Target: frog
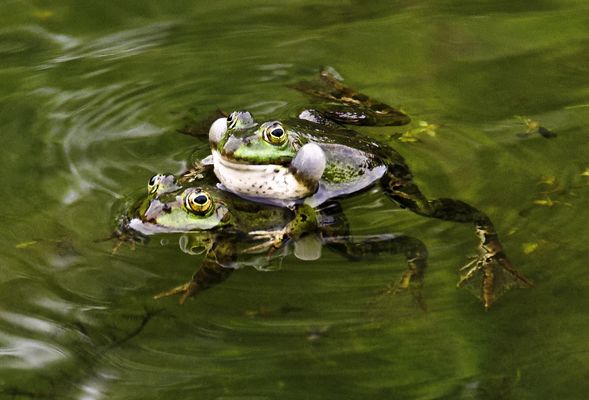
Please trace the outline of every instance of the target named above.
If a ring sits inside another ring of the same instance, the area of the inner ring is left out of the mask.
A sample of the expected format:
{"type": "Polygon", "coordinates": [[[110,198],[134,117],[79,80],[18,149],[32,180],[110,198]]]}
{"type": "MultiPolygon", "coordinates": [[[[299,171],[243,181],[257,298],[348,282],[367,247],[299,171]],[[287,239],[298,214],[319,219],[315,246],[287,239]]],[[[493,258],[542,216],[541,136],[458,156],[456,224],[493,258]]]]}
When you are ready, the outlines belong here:
{"type": "Polygon", "coordinates": [[[145,243],[147,240],[147,236],[139,231],[131,228],[130,223],[136,216],[145,214],[151,204],[152,201],[158,199],[162,195],[176,191],[180,189],[181,180],[186,180],[185,174],[178,180],[173,174],[167,173],[154,174],[150,179],[146,187],[147,191],[144,196],[140,196],[127,210],[116,217],[116,229],[107,237],[102,240],[116,240],[111,250],[111,255],[115,255],[118,251],[122,244],[126,243],[130,244],[131,248],[135,249],[136,243],[145,243]]]}
{"type": "Polygon", "coordinates": [[[145,238],[158,234],[181,234],[179,241],[182,249],[189,254],[204,253],[204,257],[199,268],[188,282],[155,295],[156,299],[180,294],[179,303],[184,304],[188,298],[227,279],[233,271],[247,265],[262,268],[276,258],[283,258],[292,252],[298,258],[304,260],[315,260],[321,256],[321,247],[326,247],[353,261],[364,260],[368,257],[383,254],[403,254],[406,259],[407,268],[394,286],[396,291],[410,291],[417,303],[424,308],[420,290],[427,265],[427,249],[420,240],[403,234],[351,235],[345,215],[336,201],[317,209],[305,205],[295,213],[292,209],[248,201],[206,182],[186,180],[184,175],[178,178],[168,174],[158,174],[150,179],[147,196],[134,204],[132,208],[126,212],[123,225],[118,228],[118,232],[133,232],[145,238]],[[281,242],[277,245],[259,239],[266,230],[282,232],[281,242]]]}
{"type": "MultiPolygon", "coordinates": [[[[500,293],[513,286],[531,287],[533,283],[514,267],[507,255],[492,221],[484,212],[463,201],[449,198],[428,198],[415,183],[412,172],[401,154],[384,141],[378,141],[349,127],[354,125],[385,126],[406,125],[411,118],[404,112],[373,99],[345,85],[340,75],[334,69],[321,70],[319,81],[303,81],[293,87],[326,103],[320,106],[304,109],[294,118],[258,121],[247,110],[239,110],[213,121],[209,130],[210,156],[203,160],[203,164],[212,165],[221,188],[253,201],[294,208],[302,204],[316,207],[331,199],[349,196],[380,184],[385,195],[400,207],[422,216],[452,222],[473,224],[479,240],[478,255],[461,269],[459,284],[476,286],[486,310],[490,308],[500,293]]],[[[270,231],[267,239],[273,240],[270,231]]]]}

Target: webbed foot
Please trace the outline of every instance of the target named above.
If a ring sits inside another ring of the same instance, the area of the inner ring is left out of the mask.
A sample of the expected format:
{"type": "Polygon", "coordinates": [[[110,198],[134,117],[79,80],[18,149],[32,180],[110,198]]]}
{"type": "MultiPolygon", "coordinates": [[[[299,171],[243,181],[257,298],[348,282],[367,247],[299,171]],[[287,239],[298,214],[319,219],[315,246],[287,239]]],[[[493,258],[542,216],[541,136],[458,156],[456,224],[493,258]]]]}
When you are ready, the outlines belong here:
{"type": "Polygon", "coordinates": [[[278,249],[284,245],[288,239],[296,240],[313,232],[317,232],[318,228],[318,223],[316,211],[312,207],[303,204],[295,207],[295,216],[288,224],[281,229],[275,230],[260,230],[248,232],[254,240],[263,240],[264,242],[258,245],[255,245],[245,250],[245,252],[250,254],[268,250],[273,251],[278,249]]]}
{"type": "MultiPolygon", "coordinates": [[[[190,281],[166,291],[157,294],[152,298],[159,299],[166,297],[181,294],[179,303],[184,304],[188,298],[193,296],[204,290],[222,282],[233,272],[233,268],[225,268],[222,262],[229,261],[219,249],[219,252],[209,251],[200,267],[195,273],[190,281]]],[[[229,254],[230,259],[234,253],[229,254]]]]}
{"type": "Polygon", "coordinates": [[[476,289],[476,294],[482,298],[485,308],[489,309],[494,301],[504,292],[514,286],[531,287],[532,283],[514,268],[506,256],[493,224],[487,215],[463,201],[445,198],[429,200],[423,195],[417,186],[411,179],[411,175],[404,165],[396,164],[390,166],[388,171],[382,180],[385,190],[392,200],[418,214],[433,218],[449,221],[473,223],[480,241],[479,256],[462,268],[463,274],[458,285],[463,286],[470,285],[476,289]],[[478,276],[480,279],[480,285],[474,284],[478,276]]]}
{"type": "Polygon", "coordinates": [[[462,273],[458,285],[459,287],[471,285],[477,290],[484,304],[485,309],[489,309],[498,297],[513,287],[532,287],[533,285],[525,276],[515,269],[507,257],[501,252],[495,253],[487,252],[475,257],[472,261],[460,269],[462,273]]]}
{"type": "Polygon", "coordinates": [[[396,294],[404,292],[408,292],[412,295],[413,300],[423,311],[427,311],[427,306],[423,297],[422,291],[424,280],[424,272],[427,266],[427,260],[424,254],[418,253],[415,257],[407,260],[408,267],[397,282],[391,289],[392,293],[396,294]]]}
{"type": "Polygon", "coordinates": [[[260,240],[264,241],[262,243],[252,246],[244,250],[244,253],[249,254],[253,254],[268,251],[271,253],[275,250],[280,248],[284,243],[287,236],[287,229],[283,227],[283,229],[271,231],[265,230],[252,231],[248,233],[253,239],[258,241],[260,240]]]}
{"type": "Polygon", "coordinates": [[[417,274],[408,268],[396,282],[390,284],[378,294],[374,301],[377,302],[389,296],[403,296],[401,297],[409,296],[413,303],[419,307],[423,312],[427,311],[427,305],[422,292],[423,286],[423,275],[417,274]]]}

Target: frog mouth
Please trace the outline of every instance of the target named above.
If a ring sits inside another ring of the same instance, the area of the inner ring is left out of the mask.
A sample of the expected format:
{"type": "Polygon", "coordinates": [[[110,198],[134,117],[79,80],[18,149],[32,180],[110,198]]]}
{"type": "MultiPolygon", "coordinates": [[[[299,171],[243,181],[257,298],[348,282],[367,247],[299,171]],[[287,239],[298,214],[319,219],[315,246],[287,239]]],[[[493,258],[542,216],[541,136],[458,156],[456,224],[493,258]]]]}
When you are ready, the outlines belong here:
{"type": "Polygon", "coordinates": [[[211,147],[211,153],[218,153],[218,158],[214,156],[215,162],[221,163],[228,167],[245,170],[255,170],[258,168],[275,167],[284,167],[288,168],[288,165],[293,161],[291,156],[278,157],[274,158],[270,161],[264,159],[258,160],[242,157],[235,157],[235,152],[224,149],[220,150],[214,147],[211,147]]]}
{"type": "Polygon", "coordinates": [[[220,165],[226,168],[233,170],[256,172],[257,171],[265,171],[269,169],[278,168],[287,168],[280,164],[269,163],[265,164],[253,164],[249,161],[243,161],[232,157],[232,153],[228,154],[225,152],[222,153],[217,150],[212,150],[212,154],[215,165],[220,165]]]}

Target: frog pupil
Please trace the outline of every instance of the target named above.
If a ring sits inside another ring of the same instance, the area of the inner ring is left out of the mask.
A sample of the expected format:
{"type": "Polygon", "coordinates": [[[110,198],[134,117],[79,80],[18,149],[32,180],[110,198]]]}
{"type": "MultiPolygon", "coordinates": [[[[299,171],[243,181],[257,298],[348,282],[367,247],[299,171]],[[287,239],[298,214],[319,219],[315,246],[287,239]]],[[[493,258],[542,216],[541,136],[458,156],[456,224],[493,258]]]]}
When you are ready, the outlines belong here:
{"type": "Polygon", "coordinates": [[[194,201],[199,204],[202,205],[206,203],[208,199],[207,198],[205,195],[202,194],[195,197],[194,201]]]}
{"type": "Polygon", "coordinates": [[[154,176],[150,179],[149,183],[151,186],[155,185],[157,176],[154,176]]]}
{"type": "Polygon", "coordinates": [[[282,137],[282,136],[284,133],[283,129],[279,128],[277,128],[273,130],[272,129],[271,134],[274,136],[278,138],[282,137]]]}

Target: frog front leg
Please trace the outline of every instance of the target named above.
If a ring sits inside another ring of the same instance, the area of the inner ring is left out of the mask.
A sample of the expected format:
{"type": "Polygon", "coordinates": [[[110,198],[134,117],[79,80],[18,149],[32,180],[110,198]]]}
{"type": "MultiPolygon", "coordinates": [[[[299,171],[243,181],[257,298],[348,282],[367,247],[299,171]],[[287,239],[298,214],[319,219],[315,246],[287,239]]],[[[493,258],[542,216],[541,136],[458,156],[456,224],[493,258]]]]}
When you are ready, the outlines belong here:
{"type": "Polygon", "coordinates": [[[305,204],[294,206],[294,214],[292,219],[282,228],[275,230],[258,230],[249,232],[249,236],[256,241],[262,240],[262,243],[250,247],[244,250],[245,253],[253,254],[268,251],[272,252],[281,247],[290,239],[295,241],[304,236],[318,231],[319,227],[319,223],[316,210],[310,206],[305,204]]]}
{"type": "Polygon", "coordinates": [[[462,201],[444,198],[431,200],[427,199],[411,179],[411,175],[406,166],[396,165],[389,167],[388,171],[383,178],[383,187],[391,199],[403,207],[421,215],[444,220],[464,223],[469,222],[474,224],[477,234],[480,239],[479,254],[477,258],[462,269],[463,273],[459,283],[460,286],[480,278],[480,295],[487,310],[496,298],[500,289],[508,289],[511,284],[527,287],[532,286],[531,282],[522,274],[515,269],[506,255],[493,224],[489,217],[481,211],[462,201]],[[503,288],[497,286],[503,283],[503,288]]]}
{"type": "Polygon", "coordinates": [[[184,304],[188,298],[193,296],[206,289],[225,281],[235,269],[228,267],[237,257],[234,244],[230,238],[225,241],[214,244],[212,249],[208,251],[199,269],[196,271],[191,280],[181,285],[155,295],[154,299],[181,294],[179,303],[184,304]]]}
{"type": "Polygon", "coordinates": [[[114,232],[109,236],[103,239],[99,239],[98,242],[113,240],[115,241],[113,244],[111,251],[111,255],[115,255],[123,244],[127,243],[134,252],[137,243],[145,244],[148,242],[149,238],[143,234],[129,227],[129,221],[132,219],[126,215],[119,218],[118,225],[114,232]]]}

